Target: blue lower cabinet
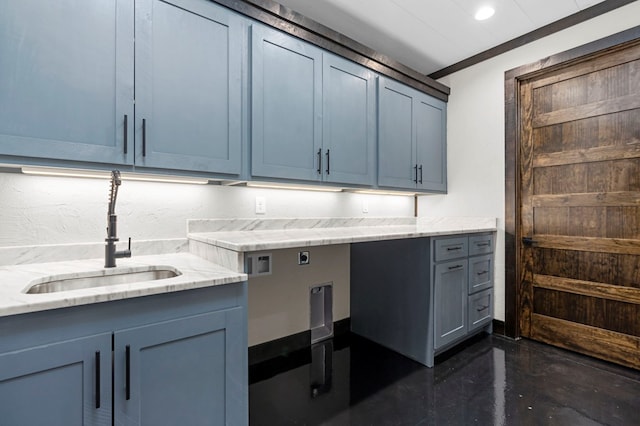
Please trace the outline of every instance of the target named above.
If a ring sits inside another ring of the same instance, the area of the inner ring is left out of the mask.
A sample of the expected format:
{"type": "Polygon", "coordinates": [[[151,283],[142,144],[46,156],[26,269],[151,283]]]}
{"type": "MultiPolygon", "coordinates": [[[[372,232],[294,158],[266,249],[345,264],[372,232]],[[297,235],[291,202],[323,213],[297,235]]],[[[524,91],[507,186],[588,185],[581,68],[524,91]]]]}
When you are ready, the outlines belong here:
{"type": "Polygon", "coordinates": [[[108,333],[33,347],[21,350],[0,354],[0,425],[43,425],[54,426],[111,425],[111,334],[108,333]]]}
{"type": "Polygon", "coordinates": [[[248,425],[247,333],[246,282],[209,288],[0,318],[0,424],[61,426],[88,425],[152,426],[175,425],[248,425]]]}
{"type": "Polygon", "coordinates": [[[206,425],[243,424],[244,417],[236,408],[237,400],[228,396],[242,394],[242,384],[237,379],[242,376],[241,371],[247,367],[237,363],[239,346],[233,344],[233,336],[241,336],[244,312],[240,307],[230,310],[209,313],[116,332],[114,338],[115,387],[118,391],[115,396],[116,425],[178,425],[183,424],[191,426],[206,425]]]}

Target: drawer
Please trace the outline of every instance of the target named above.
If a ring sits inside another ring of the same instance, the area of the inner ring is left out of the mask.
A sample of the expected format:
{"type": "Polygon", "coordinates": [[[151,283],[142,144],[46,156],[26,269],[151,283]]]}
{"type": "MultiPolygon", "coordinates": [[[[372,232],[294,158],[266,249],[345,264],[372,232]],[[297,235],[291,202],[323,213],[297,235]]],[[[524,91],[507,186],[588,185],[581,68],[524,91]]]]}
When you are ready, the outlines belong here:
{"type": "Polygon", "coordinates": [[[494,243],[493,234],[486,234],[480,235],[469,236],[469,255],[471,256],[484,254],[493,253],[494,249],[494,243]]]}
{"type": "Polygon", "coordinates": [[[469,258],[469,266],[468,289],[469,294],[475,293],[481,290],[493,287],[493,275],[494,271],[493,258],[493,254],[488,254],[490,255],[478,256],[469,258]]]}
{"type": "Polygon", "coordinates": [[[470,332],[480,328],[490,323],[493,317],[493,289],[488,289],[470,296],[468,300],[468,331],[470,332]]]}
{"type": "Polygon", "coordinates": [[[464,236],[465,237],[443,238],[434,239],[434,258],[436,262],[461,258],[468,257],[468,237],[464,236]]]}

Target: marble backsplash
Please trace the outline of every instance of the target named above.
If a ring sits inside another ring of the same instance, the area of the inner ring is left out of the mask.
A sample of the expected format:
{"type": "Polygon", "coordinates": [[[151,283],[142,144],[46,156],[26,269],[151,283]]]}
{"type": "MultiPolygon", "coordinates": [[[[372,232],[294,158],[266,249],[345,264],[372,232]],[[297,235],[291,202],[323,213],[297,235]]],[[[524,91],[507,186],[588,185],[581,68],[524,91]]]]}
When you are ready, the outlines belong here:
{"type": "MultiPolygon", "coordinates": [[[[66,261],[91,259],[104,257],[105,247],[104,241],[94,243],[85,243],[50,245],[18,246],[0,247],[0,266],[66,261]]],[[[151,240],[132,240],[132,256],[178,253],[189,253],[189,244],[187,238],[181,239],[151,240]]],[[[126,248],[127,241],[122,241],[117,244],[119,249],[126,248]]]]}
{"type": "Polygon", "coordinates": [[[216,232],[289,229],[303,229],[370,226],[387,226],[416,225],[416,218],[408,217],[387,217],[373,218],[351,217],[344,217],[342,218],[263,218],[213,219],[192,219],[187,221],[187,233],[216,232]]]}

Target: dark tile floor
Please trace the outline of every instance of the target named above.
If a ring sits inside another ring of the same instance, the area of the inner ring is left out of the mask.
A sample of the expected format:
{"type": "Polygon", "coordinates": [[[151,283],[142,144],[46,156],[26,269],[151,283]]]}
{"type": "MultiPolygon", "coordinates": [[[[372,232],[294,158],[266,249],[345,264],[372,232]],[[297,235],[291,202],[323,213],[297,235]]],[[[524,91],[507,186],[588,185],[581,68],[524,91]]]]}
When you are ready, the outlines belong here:
{"type": "Polygon", "coordinates": [[[250,367],[250,424],[255,425],[569,425],[640,425],[640,372],[624,368],[527,340],[515,341],[497,336],[480,335],[463,348],[457,348],[437,358],[435,368],[430,369],[369,341],[350,334],[309,349],[250,367]]]}

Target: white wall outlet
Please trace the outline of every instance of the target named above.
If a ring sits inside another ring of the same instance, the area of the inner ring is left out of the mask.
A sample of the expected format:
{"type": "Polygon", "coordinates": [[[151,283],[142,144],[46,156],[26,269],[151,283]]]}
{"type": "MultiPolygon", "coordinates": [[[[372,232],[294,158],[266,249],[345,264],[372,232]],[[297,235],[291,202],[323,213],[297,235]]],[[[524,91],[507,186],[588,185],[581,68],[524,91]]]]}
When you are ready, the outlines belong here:
{"type": "Polygon", "coordinates": [[[298,264],[301,265],[308,265],[310,262],[310,252],[308,251],[302,251],[298,252],[298,264]]]}
{"type": "Polygon", "coordinates": [[[266,198],[261,196],[257,196],[255,199],[255,213],[258,214],[266,214],[266,198]]]}
{"type": "Polygon", "coordinates": [[[362,213],[369,213],[369,203],[367,199],[363,199],[365,200],[362,200],[362,213]]]}

